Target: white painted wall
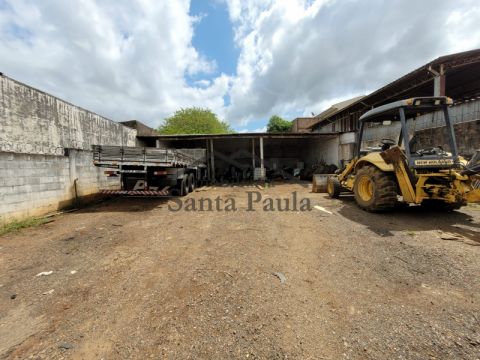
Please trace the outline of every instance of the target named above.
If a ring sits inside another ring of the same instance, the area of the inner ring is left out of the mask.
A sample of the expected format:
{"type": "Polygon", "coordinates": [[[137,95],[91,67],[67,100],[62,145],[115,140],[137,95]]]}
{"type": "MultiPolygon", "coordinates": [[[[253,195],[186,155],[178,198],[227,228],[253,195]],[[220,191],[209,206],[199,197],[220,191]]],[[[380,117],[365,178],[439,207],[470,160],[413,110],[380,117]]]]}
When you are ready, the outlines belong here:
{"type": "Polygon", "coordinates": [[[327,164],[333,164],[339,166],[339,137],[334,138],[322,141],[319,144],[318,150],[321,157],[327,164]]]}

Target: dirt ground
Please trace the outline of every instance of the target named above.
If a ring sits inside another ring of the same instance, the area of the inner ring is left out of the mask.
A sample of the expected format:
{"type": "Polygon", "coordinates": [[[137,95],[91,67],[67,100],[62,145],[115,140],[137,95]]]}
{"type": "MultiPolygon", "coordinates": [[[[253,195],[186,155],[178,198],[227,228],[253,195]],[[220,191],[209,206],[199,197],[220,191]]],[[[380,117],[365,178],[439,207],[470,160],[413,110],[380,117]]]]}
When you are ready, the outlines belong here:
{"type": "Polygon", "coordinates": [[[358,209],[350,196],[331,201],[325,194],[312,194],[308,184],[281,184],[262,189],[252,186],[218,187],[197,191],[186,198],[197,200],[208,197],[234,198],[237,211],[169,211],[167,199],[114,199],[74,212],[53,217],[53,222],[0,237],[0,358],[25,359],[130,359],[134,358],[203,359],[255,358],[266,359],[480,359],[480,206],[449,213],[429,212],[413,207],[385,214],[371,214],[358,209]],[[247,191],[260,191],[263,198],[286,198],[295,190],[298,199],[308,198],[315,207],[310,211],[262,211],[262,204],[255,204],[254,211],[247,211],[247,191]]]}

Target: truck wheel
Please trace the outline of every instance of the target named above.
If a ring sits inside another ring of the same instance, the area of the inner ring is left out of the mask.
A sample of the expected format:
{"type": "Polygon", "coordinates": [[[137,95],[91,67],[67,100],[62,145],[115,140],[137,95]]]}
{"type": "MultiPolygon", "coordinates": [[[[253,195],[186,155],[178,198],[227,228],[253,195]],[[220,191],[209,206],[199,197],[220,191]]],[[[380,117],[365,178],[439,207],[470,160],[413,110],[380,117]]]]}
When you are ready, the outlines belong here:
{"type": "Polygon", "coordinates": [[[181,196],[179,197],[185,196],[188,192],[187,193],[185,192],[186,186],[186,180],[184,179],[177,181],[177,185],[173,188],[172,189],[171,194],[174,196],[181,196]]]}
{"type": "Polygon", "coordinates": [[[189,192],[188,179],[184,177],[182,180],[181,184],[182,190],[182,196],[184,196],[188,194],[189,192]]]}
{"type": "Polygon", "coordinates": [[[342,187],[337,177],[329,177],[327,180],[327,192],[330,198],[338,198],[340,194],[342,187]]]}
{"type": "Polygon", "coordinates": [[[189,192],[193,192],[195,189],[195,178],[193,173],[191,173],[188,177],[188,182],[189,192]]]}
{"type": "Polygon", "coordinates": [[[355,177],[354,190],[355,199],[358,205],[363,209],[369,211],[380,211],[394,208],[397,201],[397,187],[393,175],[383,172],[379,169],[373,166],[363,166],[357,173],[355,177]]]}

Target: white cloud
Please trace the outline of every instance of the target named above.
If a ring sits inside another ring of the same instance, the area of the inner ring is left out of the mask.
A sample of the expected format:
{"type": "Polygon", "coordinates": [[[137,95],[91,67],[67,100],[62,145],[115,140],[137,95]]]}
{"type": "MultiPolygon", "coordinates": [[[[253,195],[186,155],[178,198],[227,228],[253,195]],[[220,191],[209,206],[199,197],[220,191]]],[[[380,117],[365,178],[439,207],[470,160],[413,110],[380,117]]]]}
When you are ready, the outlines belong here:
{"type": "Polygon", "coordinates": [[[371,0],[367,3],[361,0],[222,0],[228,8],[240,54],[235,76],[217,75],[218,67],[214,60],[206,60],[192,44],[195,26],[199,21],[208,21],[208,15],[189,16],[189,0],[121,0],[112,2],[88,0],[78,1],[44,0],[0,0],[0,72],[115,120],[137,119],[155,126],[180,107],[195,106],[208,107],[239,129],[258,127],[259,119],[267,119],[273,114],[284,115],[318,113],[334,103],[375,89],[440,55],[480,47],[480,4],[475,0],[371,0]]]}
{"type": "Polygon", "coordinates": [[[232,80],[232,88],[230,92],[231,104],[227,111],[228,119],[234,119],[243,126],[253,119],[266,118],[275,113],[282,115],[290,112],[294,109],[304,109],[304,113],[318,113],[336,102],[374,90],[438,56],[457,51],[469,50],[480,46],[480,30],[477,25],[480,21],[480,6],[476,0],[431,0],[413,1],[395,0],[391,1],[375,0],[367,2],[358,0],[342,1],[281,0],[275,1],[227,0],[231,20],[235,26],[236,42],[241,51],[237,69],[237,77],[232,80]]]}
{"type": "Polygon", "coordinates": [[[251,129],[247,128],[242,128],[237,131],[239,133],[263,133],[267,131],[267,126],[263,126],[263,127],[251,129]]]}
{"type": "Polygon", "coordinates": [[[189,86],[185,76],[207,76],[216,69],[216,64],[201,57],[191,44],[194,24],[202,19],[188,16],[189,1],[132,1],[99,2],[92,0],[79,1],[27,0],[7,1],[0,14],[0,70],[10,76],[116,120],[139,119],[156,127],[163,118],[180,107],[195,106],[209,107],[220,114],[224,114],[224,97],[229,87],[229,78],[224,75],[189,86]]]}

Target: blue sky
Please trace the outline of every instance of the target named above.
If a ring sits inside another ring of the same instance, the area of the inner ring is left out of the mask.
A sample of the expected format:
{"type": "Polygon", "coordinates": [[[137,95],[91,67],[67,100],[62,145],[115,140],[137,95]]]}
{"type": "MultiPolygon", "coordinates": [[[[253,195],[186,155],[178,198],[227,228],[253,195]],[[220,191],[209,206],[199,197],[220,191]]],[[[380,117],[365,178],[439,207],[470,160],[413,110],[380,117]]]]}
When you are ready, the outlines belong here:
{"type": "MultiPolygon", "coordinates": [[[[226,3],[219,0],[192,0],[190,4],[190,15],[199,19],[194,26],[194,35],[192,39],[192,45],[208,60],[213,61],[216,65],[215,71],[210,74],[199,74],[196,76],[187,76],[187,81],[193,85],[196,80],[208,78],[207,79],[211,80],[222,73],[232,76],[236,76],[236,67],[240,53],[240,49],[235,45],[234,38],[234,26],[229,17],[228,7],[226,3]]],[[[245,128],[236,126],[236,130],[245,131],[259,131],[264,129],[268,119],[266,118],[251,119],[245,128]]],[[[283,115],[291,119],[302,115],[302,111],[291,111],[283,115]]],[[[225,106],[230,106],[230,99],[228,95],[224,96],[225,106]]]]}
{"type": "Polygon", "coordinates": [[[193,46],[203,55],[209,59],[215,61],[218,67],[216,75],[221,72],[230,75],[234,75],[236,71],[236,66],[239,54],[239,49],[235,47],[233,27],[229,19],[229,15],[227,5],[218,1],[206,0],[192,0],[190,7],[190,14],[201,19],[194,25],[194,35],[192,41],[193,46]]]}
{"type": "Polygon", "coordinates": [[[156,128],[178,109],[195,106],[209,108],[238,131],[257,131],[264,128],[269,117],[276,114],[290,120],[298,116],[317,114],[337,102],[373,91],[439,56],[480,47],[480,2],[476,0],[369,0],[369,6],[362,0],[126,0],[107,1],[88,0],[0,0],[0,71],[13,78],[116,121],[136,119],[156,128]]]}
{"type": "MultiPolygon", "coordinates": [[[[231,76],[235,76],[237,63],[240,51],[235,45],[234,40],[234,33],[233,26],[230,20],[227,5],[217,0],[192,0],[190,4],[190,15],[198,19],[194,26],[194,35],[192,39],[192,44],[206,59],[215,62],[215,70],[210,74],[199,74],[196,76],[187,76],[186,78],[190,85],[194,85],[196,80],[205,79],[212,80],[221,73],[231,76]]],[[[265,119],[258,119],[251,122],[247,128],[249,130],[256,130],[264,126],[265,119]]],[[[227,93],[223,98],[226,106],[230,106],[230,98],[227,93]]]]}

